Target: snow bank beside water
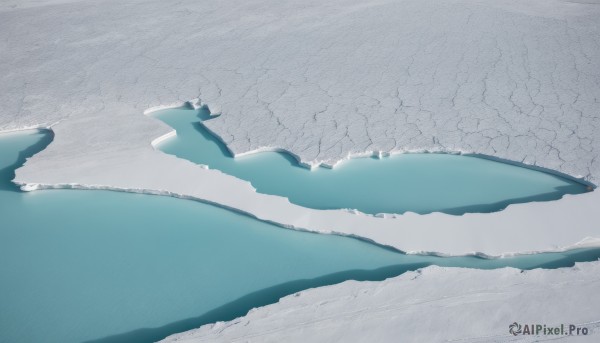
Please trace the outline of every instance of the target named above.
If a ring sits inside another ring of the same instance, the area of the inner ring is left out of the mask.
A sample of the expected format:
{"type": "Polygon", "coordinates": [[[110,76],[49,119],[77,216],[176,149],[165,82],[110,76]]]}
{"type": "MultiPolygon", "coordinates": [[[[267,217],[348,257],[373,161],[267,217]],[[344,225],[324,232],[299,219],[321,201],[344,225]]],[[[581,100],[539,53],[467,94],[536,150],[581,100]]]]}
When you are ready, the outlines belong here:
{"type": "MultiPolygon", "coordinates": [[[[145,108],[200,98],[222,117],[208,123],[236,155],[262,148],[281,148],[298,155],[305,165],[333,164],[345,156],[367,152],[416,151],[459,151],[477,153],[549,168],[596,183],[600,167],[598,133],[600,49],[597,21],[600,14],[598,5],[557,0],[498,1],[462,0],[443,2],[432,0],[382,0],[366,2],[353,0],[303,1],[301,6],[270,0],[182,1],[175,4],[158,1],[78,1],[32,0],[4,3],[0,15],[0,81],[0,129],[55,123],[68,127],[56,140],[62,157],[85,153],[90,161],[112,149],[131,149],[131,159],[143,145],[164,133],[165,127],[140,117],[145,108]]],[[[76,161],[65,159],[62,168],[71,168],[76,161]]]]}
{"type": "Polygon", "coordinates": [[[102,163],[110,167],[97,174],[97,164],[79,164],[75,174],[65,174],[65,170],[54,168],[55,161],[49,160],[38,161],[36,165],[46,170],[42,178],[35,169],[26,167],[16,170],[16,181],[26,189],[55,188],[108,189],[170,195],[185,198],[196,199],[239,211],[263,220],[289,228],[316,232],[354,236],[410,253],[433,253],[441,255],[457,255],[478,254],[493,257],[521,253],[559,251],[570,248],[600,245],[600,232],[597,224],[600,220],[600,192],[596,191],[575,196],[567,195],[558,201],[520,204],[514,204],[502,211],[493,213],[474,213],[456,216],[439,213],[424,215],[409,213],[393,217],[381,217],[358,214],[343,210],[314,210],[291,204],[286,198],[256,193],[249,183],[222,173],[217,170],[206,169],[191,162],[149,149],[132,160],[122,151],[104,157],[102,163]],[[40,182],[23,182],[36,179],[40,182]]]}
{"type": "Polygon", "coordinates": [[[600,331],[600,297],[595,295],[600,287],[600,262],[577,263],[574,267],[550,270],[539,269],[527,271],[510,268],[493,270],[429,267],[380,282],[364,282],[348,281],[335,285],[306,290],[280,299],[278,303],[252,310],[245,316],[231,321],[205,325],[198,329],[170,336],[160,342],[176,342],[185,343],[218,341],[273,342],[439,342],[446,341],[475,342],[527,342],[553,340],[566,336],[546,335],[511,335],[508,326],[515,322],[521,326],[535,324],[557,327],[564,323],[566,331],[570,324],[587,330],[587,335],[580,334],[575,342],[597,342],[600,331]]]}
{"type": "MultiPolygon", "coordinates": [[[[478,253],[488,256],[564,249],[582,244],[597,245],[600,234],[600,192],[596,191],[552,202],[512,205],[502,212],[459,216],[407,214],[396,218],[380,218],[339,211],[315,211],[293,205],[282,198],[257,194],[248,183],[153,150],[150,142],[170,131],[165,124],[141,114],[148,108],[200,98],[220,117],[209,124],[237,155],[266,146],[291,151],[307,165],[334,163],[351,154],[413,150],[472,152],[552,169],[597,184],[600,179],[600,101],[600,6],[557,0],[461,0],[440,2],[435,0],[346,0],[287,2],[271,0],[183,0],[176,4],[159,0],[47,1],[5,1],[0,8],[0,130],[52,126],[56,140],[17,171],[16,181],[28,189],[59,187],[102,188],[190,197],[225,206],[286,227],[355,236],[406,251],[458,255],[478,253]]],[[[382,283],[349,283],[306,292],[250,314],[246,326],[229,323],[204,328],[180,339],[236,337],[309,340],[329,333],[334,338],[403,338],[425,341],[451,337],[466,340],[509,340],[508,325],[514,321],[585,324],[598,330],[598,262],[567,269],[521,272],[509,269],[493,271],[429,268],[382,283]],[[289,323],[284,331],[266,332],[279,323],[289,323]],[[285,307],[299,316],[278,314],[285,307]],[[322,321],[309,322],[313,310],[322,321]],[[274,316],[268,321],[259,320],[270,313],[274,316]],[[386,309],[388,301],[399,307],[386,309]]]]}
{"type": "Polygon", "coordinates": [[[148,108],[200,99],[219,117],[206,123],[236,155],[266,147],[290,151],[307,165],[332,164],[346,156],[372,151],[455,151],[477,153],[547,168],[595,183],[600,176],[598,127],[600,54],[599,7],[592,4],[539,0],[490,2],[484,1],[382,0],[365,3],[357,0],[303,1],[301,7],[273,0],[182,1],[176,4],[157,1],[29,1],[32,7],[2,7],[0,19],[0,130],[53,126],[55,141],[16,172],[16,181],[23,185],[98,187],[182,195],[233,208],[271,222],[300,229],[357,236],[409,252],[426,251],[447,254],[483,253],[494,256],[517,252],[549,251],[571,246],[588,237],[599,238],[600,197],[597,191],[548,203],[516,205],[496,214],[468,215],[457,218],[439,214],[424,216],[408,214],[395,218],[376,218],[339,211],[314,211],[295,206],[281,198],[256,194],[250,184],[152,150],[151,142],[171,131],[163,122],[142,115],[148,108]]]}

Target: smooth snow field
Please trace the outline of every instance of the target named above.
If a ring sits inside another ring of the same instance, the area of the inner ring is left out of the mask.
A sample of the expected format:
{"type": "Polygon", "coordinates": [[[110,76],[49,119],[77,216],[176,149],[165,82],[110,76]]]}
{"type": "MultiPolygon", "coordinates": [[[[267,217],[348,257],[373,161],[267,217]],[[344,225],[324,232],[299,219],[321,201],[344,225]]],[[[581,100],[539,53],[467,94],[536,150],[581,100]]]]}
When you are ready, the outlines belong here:
{"type": "Polygon", "coordinates": [[[258,192],[288,197],[291,202],[306,207],[318,209],[348,208],[371,214],[416,212],[422,214],[437,212],[460,215],[469,212],[491,212],[500,210],[512,203],[556,200],[567,194],[584,193],[587,187],[578,182],[546,173],[522,167],[470,156],[443,154],[404,154],[383,158],[353,158],[333,168],[315,168],[311,170],[300,166],[295,158],[288,153],[268,151],[234,158],[222,141],[201,123],[212,118],[207,108],[196,110],[185,107],[158,111],[151,114],[174,128],[178,134],[162,141],[156,146],[162,151],[223,172],[251,182],[258,192]]]}
{"type": "Polygon", "coordinates": [[[498,259],[485,259],[473,256],[448,258],[419,255],[408,255],[350,238],[285,230],[240,214],[203,203],[166,197],[105,191],[51,190],[29,193],[20,191],[10,181],[14,176],[14,170],[24,163],[25,159],[45,147],[52,140],[48,131],[25,131],[0,135],[0,282],[0,342],[147,342],[218,320],[229,320],[242,315],[252,308],[276,302],[281,297],[304,289],[337,283],[346,280],[380,280],[430,265],[453,266],[488,269],[510,266],[526,269],[572,266],[574,262],[598,260],[600,249],[573,250],[565,253],[549,253],[498,259]]]}

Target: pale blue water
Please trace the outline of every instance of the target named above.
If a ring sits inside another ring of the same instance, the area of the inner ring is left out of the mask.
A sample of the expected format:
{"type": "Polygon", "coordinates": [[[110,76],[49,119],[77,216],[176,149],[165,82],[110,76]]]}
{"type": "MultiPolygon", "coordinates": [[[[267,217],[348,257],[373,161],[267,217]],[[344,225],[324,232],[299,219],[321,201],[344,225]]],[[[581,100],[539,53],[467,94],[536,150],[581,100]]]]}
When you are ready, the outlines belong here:
{"type": "Polygon", "coordinates": [[[177,136],[160,143],[159,147],[162,151],[195,162],[251,182],[258,192],[288,197],[290,201],[302,206],[319,209],[349,208],[372,214],[381,213],[403,213],[409,211],[425,214],[437,211],[453,214],[463,214],[467,212],[491,212],[500,210],[512,203],[557,200],[565,194],[575,194],[585,192],[587,187],[577,182],[539,171],[476,157],[444,154],[403,154],[381,159],[367,158],[350,159],[333,169],[319,168],[311,171],[298,165],[297,161],[287,153],[273,152],[264,152],[234,159],[222,142],[206,129],[202,122],[209,119],[209,111],[204,109],[198,111],[186,108],[158,111],[154,115],[177,130],[177,136]]]}
{"type": "Polygon", "coordinates": [[[432,264],[486,269],[511,266],[529,269],[538,267],[553,268],[572,265],[576,261],[597,260],[600,256],[600,249],[593,249],[492,260],[470,257],[446,258],[406,255],[350,238],[306,233],[283,229],[208,204],[166,197],[101,191],[58,190],[23,193],[9,182],[26,157],[44,148],[50,140],[46,133],[0,135],[0,342],[79,342],[93,340],[101,342],[149,342],[217,320],[229,320],[246,313],[250,308],[276,302],[279,297],[307,288],[336,283],[348,279],[379,280],[432,264]]]}

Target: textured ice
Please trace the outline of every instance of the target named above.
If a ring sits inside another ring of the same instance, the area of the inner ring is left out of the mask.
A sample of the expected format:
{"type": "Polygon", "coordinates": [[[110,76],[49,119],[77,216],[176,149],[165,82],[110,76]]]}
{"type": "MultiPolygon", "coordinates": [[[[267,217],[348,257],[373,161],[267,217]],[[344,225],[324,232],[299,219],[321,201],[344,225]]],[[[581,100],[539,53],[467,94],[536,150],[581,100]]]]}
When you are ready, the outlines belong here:
{"type": "Polygon", "coordinates": [[[17,172],[16,180],[28,189],[55,187],[104,188],[165,194],[202,199],[289,227],[359,236],[408,251],[433,251],[452,254],[479,252],[493,254],[561,249],[598,235],[599,196],[597,191],[552,203],[512,206],[499,214],[453,218],[441,215],[373,218],[342,211],[312,211],[292,205],[284,199],[256,194],[249,184],[155,151],[149,143],[169,131],[165,125],[142,114],[147,108],[198,99],[222,116],[207,123],[238,154],[260,149],[285,148],[309,164],[332,164],[353,154],[398,151],[437,151],[474,152],[549,168],[596,183],[600,174],[599,146],[600,80],[600,5],[556,0],[499,1],[351,0],[284,2],[270,0],[180,1],[175,4],[161,1],[4,1],[0,6],[0,130],[37,126],[52,127],[56,140],[17,172]],[[525,235],[525,239],[514,243],[514,235],[525,235]]]}
{"type": "MultiPolygon", "coordinates": [[[[52,122],[67,118],[90,125],[113,121],[111,130],[93,136],[128,135],[133,130],[121,116],[135,117],[149,106],[200,97],[214,111],[226,114],[207,124],[223,138],[234,152],[241,153],[267,146],[281,147],[293,152],[306,162],[332,164],[349,154],[370,151],[438,150],[477,152],[543,166],[594,181],[600,168],[598,156],[598,112],[600,108],[600,37],[598,6],[559,1],[449,1],[354,1],[302,2],[302,6],[270,1],[184,1],[177,5],[157,1],[133,2],[80,2],[2,12],[2,128],[52,122]]],[[[86,137],[76,146],[96,151],[94,137],[86,137]]],[[[146,130],[140,120],[135,120],[139,130],[146,130]]]]}
{"type": "MultiPolygon", "coordinates": [[[[453,254],[483,253],[489,255],[555,250],[600,244],[600,191],[565,198],[559,201],[508,206],[503,212],[456,217],[440,214],[377,218],[344,211],[316,211],[292,205],[285,198],[257,194],[248,183],[153,150],[150,142],[170,131],[163,123],[142,114],[149,108],[199,99],[220,116],[208,124],[237,155],[261,149],[286,149],[308,164],[332,164],[353,154],[422,151],[474,152],[553,169],[597,184],[600,179],[600,7],[597,0],[379,0],[279,1],[273,0],[89,1],[67,0],[0,1],[0,131],[29,127],[51,127],[56,135],[52,144],[17,171],[16,181],[29,190],[60,187],[108,189],[170,195],[215,203],[287,227],[359,237],[410,252],[453,254]]],[[[564,270],[523,272],[509,269],[490,271],[430,268],[379,284],[349,282],[288,297],[280,303],[251,313],[240,321],[205,327],[180,339],[215,338],[217,329],[226,337],[250,339],[252,333],[271,335],[257,337],[307,341],[311,334],[374,340],[378,338],[424,337],[420,341],[434,341],[436,333],[467,340],[508,340],[507,326],[515,320],[553,322],[598,323],[598,262],[564,270]],[[285,323],[285,330],[266,332],[275,323],[285,323]],[[322,321],[301,321],[314,316],[322,321]]]]}
{"type": "Polygon", "coordinates": [[[574,268],[522,271],[510,268],[489,271],[482,270],[430,267],[381,282],[363,282],[349,281],[336,285],[303,291],[283,298],[277,303],[250,311],[246,316],[231,321],[205,325],[198,329],[167,337],[163,342],[191,343],[196,342],[401,342],[535,342],[558,339],[581,342],[597,342],[600,331],[600,297],[591,296],[600,286],[600,262],[578,263],[574,268]],[[559,336],[512,336],[507,329],[513,323],[555,326],[574,324],[589,329],[588,336],[571,337],[559,336]]]}

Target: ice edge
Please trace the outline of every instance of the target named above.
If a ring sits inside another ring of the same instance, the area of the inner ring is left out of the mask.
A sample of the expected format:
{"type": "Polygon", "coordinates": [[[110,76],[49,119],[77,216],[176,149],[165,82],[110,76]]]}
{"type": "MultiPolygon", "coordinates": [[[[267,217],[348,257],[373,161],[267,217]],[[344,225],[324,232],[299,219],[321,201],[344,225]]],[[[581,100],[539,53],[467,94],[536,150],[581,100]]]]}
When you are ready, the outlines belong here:
{"type": "Polygon", "coordinates": [[[24,183],[16,181],[15,184],[19,185],[21,190],[26,192],[39,190],[62,189],[91,190],[101,190],[150,195],[167,196],[180,199],[190,200],[212,205],[274,225],[282,228],[315,234],[328,234],[356,239],[382,248],[409,255],[419,255],[447,257],[474,256],[487,259],[492,259],[542,253],[549,253],[564,252],[577,249],[600,247],[600,238],[592,237],[586,237],[572,244],[540,250],[516,252],[504,252],[497,255],[493,255],[475,251],[462,254],[451,254],[433,251],[403,251],[393,246],[380,243],[365,237],[333,230],[313,230],[293,225],[285,224],[262,218],[257,216],[252,213],[205,199],[188,195],[166,191],[146,189],[125,188],[97,185],[88,185],[75,183],[61,184],[24,183]]]}

